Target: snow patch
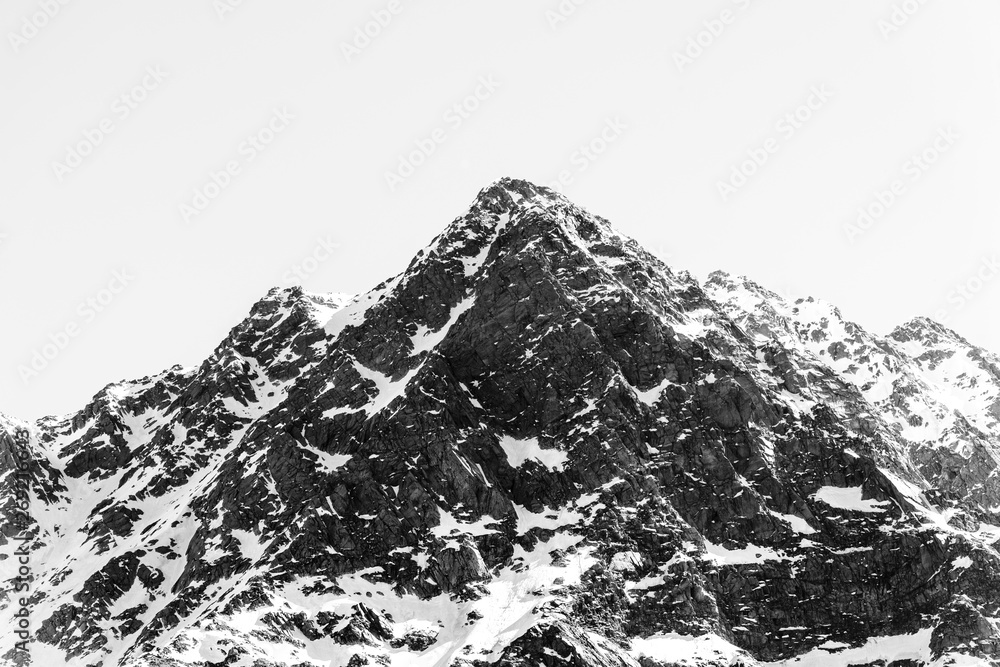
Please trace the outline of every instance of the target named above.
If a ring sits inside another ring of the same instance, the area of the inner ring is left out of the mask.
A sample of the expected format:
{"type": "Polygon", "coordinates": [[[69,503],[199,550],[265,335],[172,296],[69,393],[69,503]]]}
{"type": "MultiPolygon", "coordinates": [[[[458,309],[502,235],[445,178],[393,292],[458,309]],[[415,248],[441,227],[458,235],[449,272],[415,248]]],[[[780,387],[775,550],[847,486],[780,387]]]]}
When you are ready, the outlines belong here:
{"type": "Polygon", "coordinates": [[[518,534],[524,534],[535,528],[546,530],[557,530],[565,526],[575,525],[585,518],[584,514],[564,508],[556,509],[546,509],[539,513],[535,513],[520,505],[512,503],[516,511],[518,523],[517,530],[518,534]]]}
{"type": "Polygon", "coordinates": [[[326,473],[332,473],[337,471],[353,458],[352,455],[344,454],[331,454],[320,450],[312,446],[300,443],[299,447],[316,457],[316,465],[326,473]]]}
{"type": "Polygon", "coordinates": [[[695,667],[706,664],[731,663],[738,657],[746,655],[743,651],[717,635],[711,634],[697,636],[666,633],[644,638],[633,638],[631,655],[636,658],[644,657],[669,664],[688,665],[695,667]]]}
{"type": "Polygon", "coordinates": [[[266,545],[260,543],[259,538],[251,532],[243,530],[235,529],[231,531],[232,536],[239,542],[241,555],[249,560],[255,564],[264,554],[266,550],[266,545]]]}
{"type": "Polygon", "coordinates": [[[741,549],[731,550],[705,540],[705,545],[710,559],[720,565],[727,566],[734,565],[755,564],[770,560],[787,560],[788,558],[771,548],[749,544],[741,549]]]}
{"type": "Polygon", "coordinates": [[[952,565],[952,569],[964,569],[970,567],[973,563],[972,559],[968,556],[962,556],[954,560],[952,565]]]}
{"type": "Polygon", "coordinates": [[[863,500],[863,487],[846,487],[824,486],[817,490],[812,497],[825,503],[831,507],[867,513],[883,512],[888,509],[884,506],[891,505],[890,501],[863,500]]]}
{"type": "Polygon", "coordinates": [[[788,660],[761,664],[771,667],[845,667],[856,664],[871,664],[880,661],[887,663],[904,660],[912,660],[920,664],[928,664],[931,660],[930,641],[933,630],[929,628],[918,631],[916,634],[872,637],[863,646],[847,649],[818,647],[804,654],[788,660]]]}
{"type": "Polygon", "coordinates": [[[610,566],[612,570],[621,571],[634,571],[642,564],[643,560],[642,554],[632,551],[627,552],[619,552],[614,554],[610,562],[610,566]]]}
{"type": "Polygon", "coordinates": [[[535,461],[552,470],[563,471],[568,460],[568,454],[558,449],[543,449],[539,444],[537,438],[530,438],[519,440],[505,434],[501,439],[499,444],[504,451],[511,466],[517,468],[530,460],[535,461]]]}
{"type": "Polygon", "coordinates": [[[791,526],[792,530],[799,534],[813,534],[817,532],[814,528],[811,527],[805,519],[796,515],[783,514],[772,510],[769,510],[771,514],[776,517],[787,523],[791,526]]]}
{"type": "Polygon", "coordinates": [[[486,527],[487,525],[498,524],[498,520],[490,516],[484,516],[473,522],[462,521],[443,508],[439,507],[439,525],[431,528],[431,533],[437,537],[442,538],[451,537],[455,534],[465,534],[476,536],[498,533],[499,531],[486,527]]]}

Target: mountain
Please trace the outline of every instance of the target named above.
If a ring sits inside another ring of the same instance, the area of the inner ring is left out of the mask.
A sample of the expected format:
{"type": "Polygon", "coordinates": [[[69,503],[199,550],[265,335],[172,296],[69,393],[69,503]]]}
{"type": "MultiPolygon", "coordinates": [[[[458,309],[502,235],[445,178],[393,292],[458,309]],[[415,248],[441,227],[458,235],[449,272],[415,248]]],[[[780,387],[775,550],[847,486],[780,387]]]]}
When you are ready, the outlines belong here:
{"type": "MultiPolygon", "coordinates": [[[[33,664],[138,667],[195,665],[280,666],[481,666],[663,667],[669,665],[1000,665],[1000,481],[1000,359],[942,326],[919,318],[880,338],[843,319],[837,309],[812,299],[789,302],[749,280],[715,272],[703,285],[686,273],[676,273],[634,242],[554,191],[504,178],[490,186],[398,275],[355,298],[310,294],[298,288],[271,290],[201,365],[107,386],[80,412],[30,423],[0,417],[0,503],[7,518],[26,506],[27,525],[8,520],[0,531],[6,589],[0,603],[0,627],[17,628],[26,617],[33,664]],[[17,593],[21,566],[30,570],[28,591],[17,593]]],[[[25,664],[12,635],[0,650],[0,665],[25,664]]]]}

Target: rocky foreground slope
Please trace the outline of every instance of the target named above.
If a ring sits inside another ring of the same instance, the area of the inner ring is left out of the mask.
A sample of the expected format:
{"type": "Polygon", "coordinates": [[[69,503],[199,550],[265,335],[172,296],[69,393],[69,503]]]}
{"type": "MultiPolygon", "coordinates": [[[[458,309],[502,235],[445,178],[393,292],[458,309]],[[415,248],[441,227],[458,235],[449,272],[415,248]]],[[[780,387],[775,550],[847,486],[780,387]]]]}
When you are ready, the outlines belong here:
{"type": "MultiPolygon", "coordinates": [[[[689,665],[1000,664],[1000,514],[1000,359],[931,321],[917,319],[880,338],[843,319],[835,308],[811,299],[791,303],[747,280],[714,273],[705,284],[673,271],[608,224],[547,189],[507,178],[489,187],[396,277],[352,299],[273,289],[200,366],[108,386],[78,413],[28,424],[0,417],[0,503],[5,518],[27,506],[28,526],[7,520],[0,533],[4,587],[0,627],[13,629],[27,608],[32,664],[123,666],[237,665],[247,667],[508,665],[595,667],[689,665]],[[16,592],[20,545],[30,550],[28,591],[16,592]],[[26,476],[17,475],[18,433],[27,435],[26,476]]],[[[26,664],[13,632],[3,632],[0,665],[26,664]]]]}

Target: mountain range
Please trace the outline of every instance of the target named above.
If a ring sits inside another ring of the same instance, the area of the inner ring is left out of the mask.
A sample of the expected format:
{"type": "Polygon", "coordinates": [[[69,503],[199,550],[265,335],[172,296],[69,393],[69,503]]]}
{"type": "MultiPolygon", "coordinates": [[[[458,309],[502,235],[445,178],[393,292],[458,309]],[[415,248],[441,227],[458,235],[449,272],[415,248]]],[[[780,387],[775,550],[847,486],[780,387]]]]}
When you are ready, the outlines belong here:
{"type": "Polygon", "coordinates": [[[638,667],[697,666],[1000,665],[1000,358],[927,318],[916,318],[881,337],[843,318],[838,308],[813,298],[788,300],[746,278],[715,272],[703,282],[672,269],[609,224],[550,189],[507,177],[490,185],[396,276],[357,296],[310,294],[297,287],[270,290],[200,365],[106,386],[80,411],[30,423],[0,415],[0,579],[1,665],[83,666],[398,667],[638,667]]]}

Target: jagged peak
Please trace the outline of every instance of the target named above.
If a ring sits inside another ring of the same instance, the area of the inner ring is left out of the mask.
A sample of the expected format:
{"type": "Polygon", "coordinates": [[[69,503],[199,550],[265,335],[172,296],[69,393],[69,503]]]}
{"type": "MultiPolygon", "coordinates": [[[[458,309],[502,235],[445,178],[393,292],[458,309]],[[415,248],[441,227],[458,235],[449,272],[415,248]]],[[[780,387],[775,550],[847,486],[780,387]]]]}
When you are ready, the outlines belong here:
{"type": "Polygon", "coordinates": [[[259,311],[268,309],[274,305],[283,306],[290,306],[296,303],[308,303],[317,304],[329,307],[340,307],[353,296],[343,293],[322,293],[305,291],[299,284],[285,287],[277,286],[270,288],[266,294],[254,304],[251,310],[251,316],[259,311]]]}
{"type": "Polygon", "coordinates": [[[810,314],[819,320],[828,314],[832,314],[837,320],[857,326],[854,322],[850,322],[845,319],[839,308],[830,302],[820,298],[812,296],[809,296],[797,299],[794,303],[795,310],[803,315],[810,314]]]}
{"type": "Polygon", "coordinates": [[[532,265],[541,254],[554,266],[577,271],[583,263],[597,270],[609,286],[618,289],[632,278],[630,272],[645,276],[657,273],[673,285],[698,284],[689,274],[677,276],[635,241],[617,230],[605,219],[592,213],[551,189],[522,179],[504,177],[482,189],[465,212],[454,220],[423,249],[417,252],[405,270],[353,299],[324,324],[329,339],[338,339],[345,329],[357,327],[390,304],[406,300],[408,317],[415,323],[435,331],[449,321],[453,307],[474,295],[478,283],[492,275],[496,265],[512,266],[522,261],[532,265]],[[442,289],[433,300],[425,300],[421,294],[428,284],[442,285],[442,289]]]}
{"type": "Polygon", "coordinates": [[[608,221],[575,204],[563,195],[547,187],[537,185],[522,179],[503,177],[481,190],[465,213],[455,219],[425,248],[418,252],[404,273],[399,278],[405,282],[407,276],[419,270],[429,261],[465,259],[481,255],[484,260],[491,246],[517,238],[523,242],[560,233],[570,244],[586,247],[602,244],[622,246],[637,244],[614,229],[608,221]]]}
{"type": "Polygon", "coordinates": [[[770,300],[781,303],[789,303],[785,298],[748,277],[744,275],[734,275],[722,270],[715,270],[708,275],[705,282],[707,288],[716,287],[726,289],[744,289],[760,297],[766,301],[770,300]]]}
{"type": "Polygon", "coordinates": [[[569,199],[554,190],[547,187],[537,185],[527,180],[510,177],[504,177],[495,181],[480,191],[474,201],[473,208],[483,209],[499,214],[510,212],[527,203],[535,203],[543,206],[547,203],[559,203],[572,205],[569,199]]]}
{"type": "Polygon", "coordinates": [[[975,347],[962,336],[950,328],[931,318],[924,316],[917,316],[903,324],[898,326],[889,334],[889,338],[902,342],[913,340],[929,343],[944,338],[969,347],[975,347]]]}
{"type": "Polygon", "coordinates": [[[935,320],[925,316],[917,316],[894,328],[889,336],[896,337],[896,334],[913,336],[932,332],[952,336],[956,336],[955,332],[935,320]]]}
{"type": "Polygon", "coordinates": [[[8,432],[18,427],[22,427],[26,426],[26,423],[18,419],[4,413],[0,411],[0,433],[8,432]]]}
{"type": "MultiPolygon", "coordinates": [[[[564,195],[546,186],[539,186],[527,180],[505,177],[494,182],[479,192],[465,217],[456,220],[459,229],[464,229],[470,219],[485,225],[494,237],[505,227],[526,228],[529,233],[546,233],[556,227],[561,227],[571,235],[580,237],[588,242],[608,240],[623,244],[626,240],[608,221],[576,204],[564,195]]],[[[445,231],[444,237],[450,237],[455,230],[454,224],[445,231]]]]}

